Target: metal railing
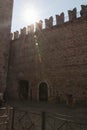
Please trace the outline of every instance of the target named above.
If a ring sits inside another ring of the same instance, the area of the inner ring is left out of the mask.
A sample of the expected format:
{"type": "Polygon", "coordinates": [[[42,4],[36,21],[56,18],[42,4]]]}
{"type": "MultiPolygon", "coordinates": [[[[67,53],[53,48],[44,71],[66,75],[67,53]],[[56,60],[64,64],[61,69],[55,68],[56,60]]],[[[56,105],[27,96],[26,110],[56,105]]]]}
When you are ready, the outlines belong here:
{"type": "Polygon", "coordinates": [[[57,114],[47,113],[46,118],[46,129],[44,130],[87,130],[87,126],[86,122],[87,120],[85,120],[81,118],[77,119],[79,118],[75,118],[71,116],[57,114]]]}
{"type": "Polygon", "coordinates": [[[78,118],[77,116],[77,118],[73,116],[69,116],[56,113],[47,112],[43,111],[42,112],[40,111],[29,111],[27,108],[23,109],[24,108],[20,109],[14,109],[10,107],[2,107],[4,108],[0,108],[0,130],[87,130],[87,118],[85,118],[83,119],[82,117],[78,118]]]}
{"type": "Polygon", "coordinates": [[[11,130],[12,128],[12,120],[13,112],[13,108],[11,107],[1,107],[0,110],[0,130],[11,130]]]}
{"type": "Polygon", "coordinates": [[[70,116],[58,114],[51,113],[45,112],[38,112],[26,110],[25,112],[25,110],[21,110],[15,109],[14,118],[14,125],[12,130],[87,130],[87,123],[86,125],[87,119],[77,118],[70,116]]]}
{"type": "Polygon", "coordinates": [[[16,111],[15,109],[14,116],[14,129],[17,130],[40,130],[41,126],[41,113],[39,112],[34,112],[22,110],[17,109],[16,111]]]}

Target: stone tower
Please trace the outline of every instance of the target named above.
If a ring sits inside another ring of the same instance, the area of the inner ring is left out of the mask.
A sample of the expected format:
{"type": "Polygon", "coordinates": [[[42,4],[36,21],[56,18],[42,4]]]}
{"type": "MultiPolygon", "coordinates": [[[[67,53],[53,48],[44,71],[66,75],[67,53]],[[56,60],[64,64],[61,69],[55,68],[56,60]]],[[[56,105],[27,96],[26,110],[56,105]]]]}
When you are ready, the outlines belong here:
{"type": "Polygon", "coordinates": [[[3,1],[5,0],[0,0],[0,92],[4,92],[5,91],[7,78],[8,67],[9,51],[10,40],[11,34],[10,35],[11,30],[12,14],[13,4],[13,0],[7,0],[3,1]]]}

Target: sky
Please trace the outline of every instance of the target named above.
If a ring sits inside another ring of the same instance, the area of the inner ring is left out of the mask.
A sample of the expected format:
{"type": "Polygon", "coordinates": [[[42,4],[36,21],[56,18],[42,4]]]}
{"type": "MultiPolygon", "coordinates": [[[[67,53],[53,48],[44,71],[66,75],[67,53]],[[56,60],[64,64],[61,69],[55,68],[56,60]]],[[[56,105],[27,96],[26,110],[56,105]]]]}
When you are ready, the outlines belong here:
{"type": "Polygon", "coordinates": [[[63,11],[65,15],[64,15],[67,20],[68,12],[68,10],[72,10],[76,7],[77,8],[77,12],[79,13],[81,9],[81,5],[87,5],[87,0],[14,0],[13,10],[12,25],[11,31],[14,32],[18,30],[19,32],[21,28],[26,27],[29,25],[34,24],[40,20],[42,20],[44,25],[44,20],[47,19],[49,19],[50,16],[53,16],[54,20],[55,23],[56,18],[55,20],[55,15],[60,15],[63,11]]]}

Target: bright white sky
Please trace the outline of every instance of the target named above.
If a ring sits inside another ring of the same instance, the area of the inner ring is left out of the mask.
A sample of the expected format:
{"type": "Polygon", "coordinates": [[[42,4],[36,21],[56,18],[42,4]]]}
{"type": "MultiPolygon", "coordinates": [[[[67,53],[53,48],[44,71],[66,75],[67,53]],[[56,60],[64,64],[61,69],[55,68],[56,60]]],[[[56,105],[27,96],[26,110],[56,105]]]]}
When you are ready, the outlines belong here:
{"type": "Polygon", "coordinates": [[[38,20],[42,20],[44,23],[44,19],[47,18],[47,19],[51,16],[53,16],[54,17],[54,21],[55,21],[55,15],[57,14],[61,14],[59,13],[64,12],[66,17],[67,15],[68,17],[68,13],[67,10],[71,10],[76,7],[77,8],[77,12],[79,12],[81,8],[80,4],[81,5],[87,5],[87,0],[14,0],[13,16],[12,25],[12,32],[17,31],[15,30],[20,30],[20,28],[26,27],[31,24],[40,21],[38,20]]]}

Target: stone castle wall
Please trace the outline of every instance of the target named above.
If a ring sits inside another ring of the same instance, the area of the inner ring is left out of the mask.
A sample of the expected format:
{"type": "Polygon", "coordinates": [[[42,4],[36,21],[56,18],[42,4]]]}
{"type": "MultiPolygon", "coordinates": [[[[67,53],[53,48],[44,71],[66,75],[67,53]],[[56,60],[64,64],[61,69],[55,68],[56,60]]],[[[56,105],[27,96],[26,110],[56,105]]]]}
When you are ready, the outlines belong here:
{"type": "Polygon", "coordinates": [[[69,18],[69,22],[65,22],[64,12],[59,15],[56,15],[56,24],[54,27],[53,22],[53,17],[48,18],[50,19],[45,19],[45,27],[43,30],[43,21],[40,20],[37,24],[36,22],[36,27],[34,30],[34,25],[31,25],[26,28],[21,29],[20,33],[17,31],[10,35],[11,26],[12,10],[13,1],[9,0],[5,1],[1,0],[0,7],[0,62],[0,92],[4,92],[6,88],[6,92],[8,93],[8,97],[12,98],[19,99],[19,82],[22,81],[28,81],[29,85],[28,98],[34,100],[39,100],[39,87],[40,83],[46,83],[48,88],[48,99],[50,100],[51,96],[55,98],[58,93],[63,101],[66,97],[66,95],[71,95],[77,100],[81,98],[87,94],[87,40],[87,6],[82,5],[80,13],[81,17],[77,18],[77,11],[75,7],[72,11],[70,9],[68,12],[69,18]]]}
{"type": "MultiPolygon", "coordinates": [[[[11,98],[19,98],[18,95],[19,81],[22,80],[27,80],[29,83],[29,89],[32,90],[32,99],[37,100],[39,99],[39,85],[42,81],[43,82],[47,83],[48,87],[48,94],[49,98],[51,97],[55,97],[57,93],[63,97],[68,94],[71,95],[77,99],[81,99],[84,94],[87,95],[87,16],[81,14],[82,17],[78,18],[76,18],[76,9],[72,10],[74,11],[69,11],[70,20],[69,21],[65,23],[64,20],[64,16],[63,12],[61,15],[61,19],[58,24],[57,20],[57,25],[53,26],[52,25],[52,17],[49,18],[49,20],[45,20],[46,24],[46,28],[42,30],[42,21],[39,22],[36,27],[36,31],[34,33],[33,29],[34,30],[33,26],[30,26],[30,33],[29,31],[26,35],[26,28],[22,29],[20,36],[18,32],[14,32],[14,38],[11,43],[10,61],[9,68],[9,77],[8,96],[9,94],[11,98]]],[[[60,17],[56,16],[58,20],[58,18],[60,17]]],[[[29,92],[29,97],[30,95],[30,90],[29,92]]]]}
{"type": "Polygon", "coordinates": [[[4,92],[5,91],[7,78],[8,64],[9,50],[9,46],[11,39],[10,34],[11,30],[11,26],[12,14],[13,0],[4,0],[6,1],[0,0],[0,92],[4,92]]]}

